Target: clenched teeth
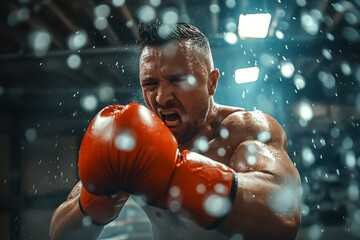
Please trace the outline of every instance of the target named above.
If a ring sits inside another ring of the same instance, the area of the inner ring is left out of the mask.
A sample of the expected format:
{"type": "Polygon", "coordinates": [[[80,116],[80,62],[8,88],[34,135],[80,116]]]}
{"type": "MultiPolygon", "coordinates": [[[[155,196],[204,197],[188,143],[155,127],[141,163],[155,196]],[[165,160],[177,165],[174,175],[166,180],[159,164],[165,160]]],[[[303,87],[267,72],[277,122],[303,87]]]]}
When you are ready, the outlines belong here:
{"type": "Polygon", "coordinates": [[[165,119],[165,123],[168,127],[172,127],[176,126],[179,122],[179,120],[172,121],[166,120],[165,119]]]}

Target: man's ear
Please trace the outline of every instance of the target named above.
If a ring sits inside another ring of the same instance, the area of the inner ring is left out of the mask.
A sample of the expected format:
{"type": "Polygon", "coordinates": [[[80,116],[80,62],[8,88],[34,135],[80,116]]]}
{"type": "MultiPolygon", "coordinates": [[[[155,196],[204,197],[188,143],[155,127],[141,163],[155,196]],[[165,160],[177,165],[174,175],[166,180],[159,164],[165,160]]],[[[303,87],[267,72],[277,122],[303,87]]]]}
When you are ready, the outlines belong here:
{"type": "Polygon", "coordinates": [[[209,81],[209,93],[210,95],[214,95],[216,90],[219,77],[219,69],[216,68],[210,72],[209,81]]]}

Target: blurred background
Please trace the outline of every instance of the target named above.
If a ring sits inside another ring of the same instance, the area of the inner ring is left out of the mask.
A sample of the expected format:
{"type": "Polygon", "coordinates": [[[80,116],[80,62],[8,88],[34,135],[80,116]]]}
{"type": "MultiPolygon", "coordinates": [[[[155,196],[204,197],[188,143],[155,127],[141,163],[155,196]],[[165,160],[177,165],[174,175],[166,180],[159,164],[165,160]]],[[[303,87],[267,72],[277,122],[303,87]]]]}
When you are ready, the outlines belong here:
{"type": "MultiPolygon", "coordinates": [[[[288,154],[298,169],[302,180],[301,226],[297,239],[360,239],[360,210],[359,187],[360,151],[360,60],[360,1],[324,0],[307,1],[261,0],[88,0],[2,0],[0,4],[0,195],[0,239],[47,239],[50,220],[55,209],[63,202],[78,179],[77,170],[77,156],[83,134],[96,112],[107,105],[134,102],[143,102],[139,85],[138,72],[137,23],[159,18],[166,23],[185,22],[195,25],[209,37],[215,63],[221,74],[215,98],[217,103],[245,108],[249,110],[259,109],[274,116],[284,128],[288,137],[288,154]]],[[[149,235],[135,234],[137,229],[119,224],[116,231],[122,231],[117,237],[113,234],[103,235],[103,239],[152,239],[149,235]]],[[[135,210],[122,216],[122,220],[127,222],[142,212],[135,210]]],[[[147,225],[141,227],[145,232],[150,231],[147,225]]]]}

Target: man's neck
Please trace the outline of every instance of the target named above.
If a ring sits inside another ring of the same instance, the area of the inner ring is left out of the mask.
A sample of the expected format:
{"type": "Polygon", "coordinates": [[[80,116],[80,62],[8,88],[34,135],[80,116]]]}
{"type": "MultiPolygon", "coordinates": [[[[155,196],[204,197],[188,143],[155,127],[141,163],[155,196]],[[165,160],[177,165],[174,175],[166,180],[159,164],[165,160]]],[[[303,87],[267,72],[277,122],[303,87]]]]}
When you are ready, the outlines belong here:
{"type": "Polygon", "coordinates": [[[186,149],[189,150],[193,149],[195,141],[200,137],[205,136],[209,141],[214,131],[220,123],[219,118],[219,105],[215,103],[212,97],[211,96],[210,101],[209,108],[206,119],[204,124],[196,135],[188,141],[182,144],[179,144],[179,148],[181,151],[186,149]]]}

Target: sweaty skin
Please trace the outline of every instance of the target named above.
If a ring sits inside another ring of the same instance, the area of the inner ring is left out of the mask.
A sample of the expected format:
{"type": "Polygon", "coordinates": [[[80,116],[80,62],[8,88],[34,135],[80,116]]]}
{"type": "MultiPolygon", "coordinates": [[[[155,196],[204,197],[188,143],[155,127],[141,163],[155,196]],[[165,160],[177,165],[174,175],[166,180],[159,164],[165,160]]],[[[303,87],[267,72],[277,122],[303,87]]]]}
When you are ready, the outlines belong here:
{"type": "MultiPolygon", "coordinates": [[[[146,105],[163,120],[177,139],[181,151],[185,149],[195,151],[213,160],[228,165],[236,171],[238,176],[237,193],[231,210],[221,224],[211,231],[205,230],[195,224],[191,221],[180,217],[173,213],[146,204],[135,198],[147,214],[151,223],[155,239],[228,239],[238,233],[245,239],[295,239],[300,223],[300,178],[298,172],[286,152],[286,134],[277,121],[267,114],[260,111],[249,112],[243,109],[216,104],[213,99],[219,77],[219,70],[213,68],[211,53],[206,53],[193,46],[187,41],[180,41],[172,51],[164,51],[165,48],[149,46],[144,48],[140,57],[140,80],[146,105]],[[200,137],[208,143],[205,149],[198,144],[200,137]],[[170,121],[167,114],[174,114],[170,121]]],[[[61,236],[71,236],[72,233],[79,234],[79,239],[88,239],[98,235],[102,228],[95,226],[85,227],[81,226],[82,214],[75,203],[79,196],[76,186],[70,194],[71,198],[61,205],[54,214],[51,225],[50,232],[52,239],[62,239],[61,236]]]]}
{"type": "MultiPolygon", "coordinates": [[[[180,117],[178,124],[169,128],[178,140],[180,150],[188,149],[199,152],[203,155],[232,167],[238,174],[239,181],[237,194],[232,209],[220,226],[216,230],[226,236],[230,237],[238,232],[248,239],[295,239],[300,222],[300,180],[298,172],[286,152],[286,137],[285,133],[277,121],[270,116],[260,111],[249,112],[242,109],[215,104],[213,98],[219,77],[219,69],[213,69],[209,62],[212,62],[211,54],[199,54],[195,46],[190,48],[187,40],[177,44],[177,51],[172,55],[167,54],[165,50],[160,47],[149,46],[144,48],[140,58],[140,83],[143,89],[143,96],[148,107],[162,118],[162,110],[175,111],[180,117]],[[198,137],[206,137],[209,147],[207,151],[201,152],[197,145],[198,137]],[[289,204],[288,208],[282,209],[275,203],[279,200],[277,196],[287,196],[289,204]],[[268,134],[271,138],[263,142],[257,139],[259,133],[268,134]],[[196,84],[189,84],[188,75],[196,78],[196,84]]],[[[157,232],[165,238],[169,232],[160,228],[157,232]]],[[[153,229],[157,228],[157,221],[152,221],[153,229]]]]}

